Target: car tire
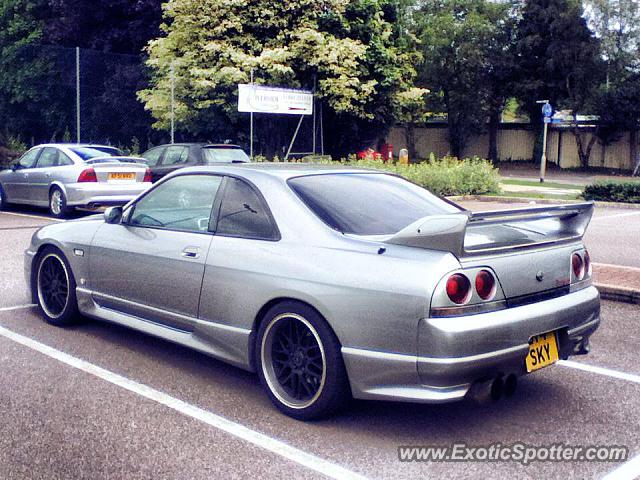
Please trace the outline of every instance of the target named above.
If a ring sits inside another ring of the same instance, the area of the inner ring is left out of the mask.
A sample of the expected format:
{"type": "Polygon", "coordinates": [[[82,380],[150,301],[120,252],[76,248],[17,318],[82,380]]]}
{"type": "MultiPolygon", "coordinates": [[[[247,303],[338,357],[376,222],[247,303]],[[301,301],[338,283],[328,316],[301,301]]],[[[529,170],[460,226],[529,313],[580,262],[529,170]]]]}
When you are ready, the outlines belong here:
{"type": "Polygon", "coordinates": [[[73,210],[73,208],[67,206],[67,200],[65,194],[59,187],[55,187],[50,190],[49,199],[49,211],[52,216],[59,219],[63,219],[67,217],[73,210]]]}
{"type": "Polygon", "coordinates": [[[67,326],[77,323],[80,319],[77,304],[75,278],[68,262],[60,250],[52,247],[47,247],[38,255],[35,265],[33,280],[35,297],[40,311],[45,320],[50,324],[61,327],[67,326]]]}
{"type": "Polygon", "coordinates": [[[297,302],[290,301],[277,304],[266,313],[259,327],[256,342],[256,355],[259,378],[273,404],[283,413],[298,420],[313,420],[328,416],[347,404],[351,397],[348,380],[339,342],[335,334],[321,315],[308,305],[297,302]]]}

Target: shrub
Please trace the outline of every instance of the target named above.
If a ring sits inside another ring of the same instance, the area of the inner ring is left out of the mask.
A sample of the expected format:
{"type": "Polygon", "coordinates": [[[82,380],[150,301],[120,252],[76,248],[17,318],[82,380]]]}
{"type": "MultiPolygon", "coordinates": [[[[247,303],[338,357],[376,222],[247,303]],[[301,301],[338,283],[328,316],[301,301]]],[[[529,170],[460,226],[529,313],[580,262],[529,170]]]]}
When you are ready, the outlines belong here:
{"type": "Polygon", "coordinates": [[[585,186],[582,196],[587,200],[593,200],[619,202],[636,203],[640,203],[640,182],[601,182],[585,186]]]}
{"type": "Polygon", "coordinates": [[[383,170],[397,174],[427,189],[436,194],[445,196],[474,194],[499,193],[499,171],[488,161],[475,158],[461,160],[453,157],[445,157],[438,159],[432,158],[426,161],[409,165],[401,164],[391,164],[373,160],[357,160],[341,161],[345,165],[383,170]]]}
{"type": "MultiPolygon", "coordinates": [[[[454,157],[444,157],[437,160],[433,155],[427,161],[407,165],[401,164],[385,163],[381,160],[365,159],[357,159],[355,155],[350,155],[348,159],[334,161],[328,156],[310,156],[302,159],[290,160],[292,162],[310,162],[329,165],[333,164],[355,167],[381,170],[395,173],[429,190],[434,193],[442,196],[476,194],[495,193],[500,192],[499,183],[500,179],[498,171],[490,162],[475,157],[461,160],[454,157]]],[[[265,162],[270,160],[262,156],[255,156],[254,161],[265,162]]],[[[270,161],[281,161],[275,158],[270,161]]]]}

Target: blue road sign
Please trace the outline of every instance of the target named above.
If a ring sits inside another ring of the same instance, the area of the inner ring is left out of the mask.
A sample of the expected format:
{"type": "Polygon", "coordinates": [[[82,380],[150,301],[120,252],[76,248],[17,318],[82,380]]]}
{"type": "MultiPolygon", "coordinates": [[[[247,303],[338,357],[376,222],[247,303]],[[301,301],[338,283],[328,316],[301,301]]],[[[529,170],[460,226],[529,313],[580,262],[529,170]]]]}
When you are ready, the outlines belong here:
{"type": "Polygon", "coordinates": [[[553,113],[553,109],[551,105],[552,104],[546,103],[542,105],[542,113],[544,117],[551,117],[553,113]]]}

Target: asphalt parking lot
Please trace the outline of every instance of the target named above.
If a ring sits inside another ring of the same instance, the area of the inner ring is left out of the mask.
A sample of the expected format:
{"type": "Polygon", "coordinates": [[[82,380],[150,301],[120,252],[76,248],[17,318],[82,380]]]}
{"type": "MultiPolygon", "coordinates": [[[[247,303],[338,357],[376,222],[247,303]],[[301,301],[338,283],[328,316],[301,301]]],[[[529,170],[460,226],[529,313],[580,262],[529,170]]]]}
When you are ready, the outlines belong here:
{"type": "MultiPolygon", "coordinates": [[[[25,291],[21,255],[35,229],[50,222],[38,211],[17,210],[0,215],[0,478],[180,478],[312,478],[326,476],[337,478],[584,478],[636,478],[640,473],[640,364],[635,357],[640,341],[640,306],[603,301],[603,324],[592,340],[592,353],[540,371],[522,380],[514,397],[492,405],[480,406],[467,402],[437,406],[355,401],[343,413],[329,420],[303,424],[277,413],[261,389],[257,377],[181,347],[113,325],[91,321],[69,329],[52,328],[40,319],[25,291]],[[630,460],[626,464],[607,462],[538,462],[528,466],[513,462],[399,462],[398,447],[461,444],[478,446],[521,442],[532,445],[621,445],[630,448],[630,460]]],[[[614,263],[613,245],[597,236],[616,234],[611,225],[618,225],[624,237],[640,231],[640,214],[605,219],[600,233],[586,239],[594,261],[614,263]]],[[[625,247],[621,258],[633,266],[639,255],[625,247]]],[[[592,228],[598,232],[598,217],[607,213],[598,212],[592,228]]],[[[611,216],[635,211],[613,211],[611,216]]]]}

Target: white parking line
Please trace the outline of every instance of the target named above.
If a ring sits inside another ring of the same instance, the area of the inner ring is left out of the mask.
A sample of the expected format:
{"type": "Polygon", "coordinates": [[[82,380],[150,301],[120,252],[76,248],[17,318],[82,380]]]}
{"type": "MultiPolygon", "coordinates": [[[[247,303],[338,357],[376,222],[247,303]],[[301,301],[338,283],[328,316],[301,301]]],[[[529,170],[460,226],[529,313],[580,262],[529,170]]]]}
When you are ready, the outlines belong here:
{"type": "Polygon", "coordinates": [[[312,470],[334,479],[366,479],[361,475],[309,453],[305,452],[274,438],[180,400],[167,394],[70,355],[0,326],[0,335],[6,338],[79,370],[83,371],[138,395],[163,405],[183,414],[241,439],[312,470]]]}
{"type": "Polygon", "coordinates": [[[11,212],[1,212],[1,214],[8,215],[31,218],[55,222],[64,222],[67,220],[53,218],[44,216],[40,216],[36,215],[26,214],[11,212]]]}
{"type": "MultiPolygon", "coordinates": [[[[593,366],[569,360],[560,360],[558,364],[564,366],[580,370],[607,376],[618,379],[640,384],[640,375],[636,375],[601,367],[593,366]]],[[[640,454],[609,473],[601,479],[603,480],[632,480],[640,478],[640,454]]]]}
{"type": "Polygon", "coordinates": [[[22,305],[7,307],[2,307],[0,308],[0,312],[11,311],[31,308],[37,306],[34,304],[24,304],[26,305],[22,305]]]}
{"type": "Polygon", "coordinates": [[[580,370],[607,376],[618,379],[640,384],[640,375],[631,374],[617,371],[606,368],[594,366],[569,360],[560,360],[557,364],[564,366],[580,370]]]}
{"type": "Polygon", "coordinates": [[[632,480],[640,478],[640,454],[622,465],[616,469],[610,472],[601,479],[603,480],[632,480]]]}

